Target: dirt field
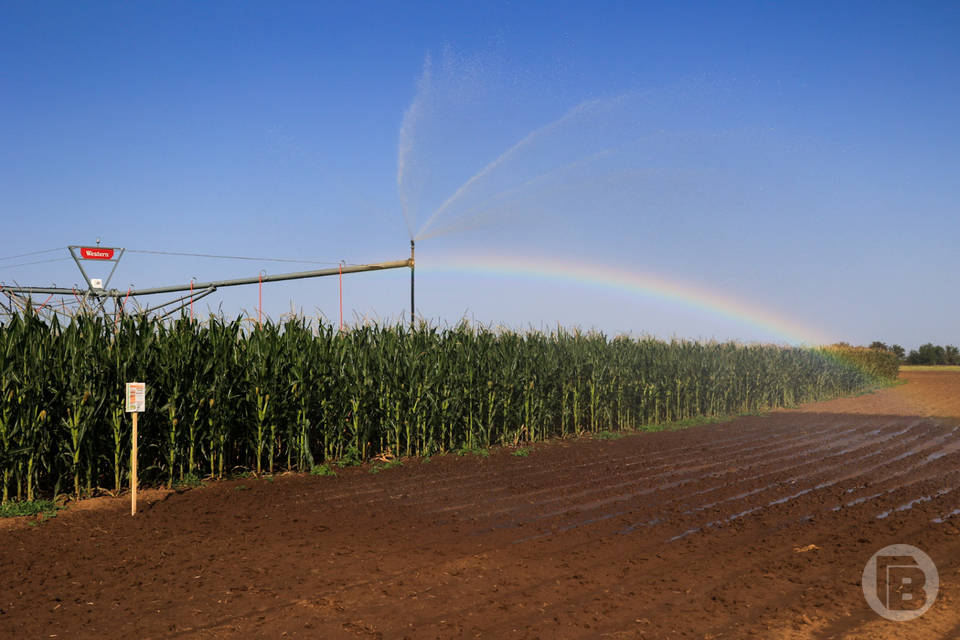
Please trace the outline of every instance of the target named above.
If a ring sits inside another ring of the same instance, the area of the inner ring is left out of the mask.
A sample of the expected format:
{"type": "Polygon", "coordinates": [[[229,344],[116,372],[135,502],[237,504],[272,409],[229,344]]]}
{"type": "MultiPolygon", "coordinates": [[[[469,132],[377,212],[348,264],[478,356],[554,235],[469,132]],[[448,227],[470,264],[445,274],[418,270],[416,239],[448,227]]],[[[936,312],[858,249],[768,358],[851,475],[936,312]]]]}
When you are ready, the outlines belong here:
{"type": "Polygon", "coordinates": [[[127,498],[83,501],[38,527],[23,520],[0,523],[0,637],[8,638],[770,638],[928,639],[960,637],[960,515],[960,500],[960,372],[905,372],[908,383],[875,394],[690,429],[601,441],[565,441],[536,446],[526,458],[499,451],[487,458],[443,456],[374,474],[354,468],[335,478],[294,476],[228,481],[181,493],[150,492],[140,514],[131,519],[127,498]],[[932,609],[915,621],[884,621],[866,605],[860,583],[864,565],[875,552],[892,543],[912,544],[930,554],[940,572],[940,595],[932,609]]]}

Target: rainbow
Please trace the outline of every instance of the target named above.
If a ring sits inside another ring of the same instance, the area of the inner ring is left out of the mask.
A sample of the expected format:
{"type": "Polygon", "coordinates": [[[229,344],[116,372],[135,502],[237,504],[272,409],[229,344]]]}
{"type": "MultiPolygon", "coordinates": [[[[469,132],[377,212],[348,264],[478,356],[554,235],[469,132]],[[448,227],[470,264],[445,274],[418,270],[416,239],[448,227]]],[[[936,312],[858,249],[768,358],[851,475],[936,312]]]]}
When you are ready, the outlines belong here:
{"type": "Polygon", "coordinates": [[[417,269],[427,272],[449,272],[496,276],[523,277],[568,283],[572,282],[589,286],[631,293],[679,304],[757,328],[788,343],[812,346],[826,344],[831,341],[818,332],[790,319],[760,307],[714,291],[710,291],[648,272],[638,272],[592,263],[540,258],[497,255],[459,255],[432,257],[418,262],[417,269]]]}

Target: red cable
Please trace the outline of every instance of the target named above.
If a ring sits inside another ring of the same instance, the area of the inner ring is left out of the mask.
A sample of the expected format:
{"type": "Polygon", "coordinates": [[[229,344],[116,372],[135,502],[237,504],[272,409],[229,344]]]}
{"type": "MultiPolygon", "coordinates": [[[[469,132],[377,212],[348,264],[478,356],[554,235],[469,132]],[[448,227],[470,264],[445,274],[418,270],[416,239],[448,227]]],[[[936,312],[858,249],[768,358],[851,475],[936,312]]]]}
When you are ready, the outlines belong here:
{"type": "Polygon", "coordinates": [[[45,300],[43,304],[38,307],[36,311],[39,312],[45,307],[54,294],[50,294],[50,296],[45,300]]]}

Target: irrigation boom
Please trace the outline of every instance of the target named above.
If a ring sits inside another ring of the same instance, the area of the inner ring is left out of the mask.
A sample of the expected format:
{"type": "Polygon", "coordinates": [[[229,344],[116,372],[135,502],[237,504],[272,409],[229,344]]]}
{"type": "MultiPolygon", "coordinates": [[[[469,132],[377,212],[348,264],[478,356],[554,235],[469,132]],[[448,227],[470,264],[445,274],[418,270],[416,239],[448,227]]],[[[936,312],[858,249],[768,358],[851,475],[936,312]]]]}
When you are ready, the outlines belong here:
{"type": "MultiPolygon", "coordinates": [[[[383,270],[407,267],[413,268],[413,258],[405,260],[359,265],[351,265],[334,268],[234,279],[165,286],[124,291],[117,289],[108,290],[92,288],[90,294],[96,297],[105,297],[109,298],[160,294],[194,290],[215,289],[225,287],[319,277],[343,274],[383,270]]],[[[66,295],[77,293],[74,288],[3,286],[3,290],[15,293],[30,294],[62,294],[66,295]]]]}
{"type": "Polygon", "coordinates": [[[412,240],[410,259],[358,265],[343,265],[333,268],[240,278],[135,289],[125,291],[114,288],[108,289],[101,285],[101,280],[89,278],[80,261],[87,259],[111,260],[116,270],[116,263],[123,254],[124,249],[68,247],[87,283],[87,289],[82,291],[72,288],[3,285],[0,289],[3,293],[29,296],[36,294],[59,295],[76,295],[82,293],[85,299],[91,297],[102,302],[108,299],[118,300],[123,298],[171,293],[190,292],[190,294],[153,307],[149,311],[160,309],[176,302],[187,301],[183,306],[224,287],[247,285],[357,273],[409,267],[411,271],[411,328],[414,322],[414,244],[412,240]]]}
{"type": "MultiPolygon", "coordinates": [[[[334,268],[243,278],[197,283],[193,283],[192,288],[197,289],[217,288],[253,284],[328,276],[343,274],[383,270],[407,267],[413,267],[412,260],[407,260],[386,262],[361,265],[353,265],[334,268]]],[[[186,291],[191,290],[191,284],[185,284],[132,290],[129,295],[148,295],[186,291]]],[[[127,293],[115,289],[104,293],[110,297],[123,296],[127,293]]]]}

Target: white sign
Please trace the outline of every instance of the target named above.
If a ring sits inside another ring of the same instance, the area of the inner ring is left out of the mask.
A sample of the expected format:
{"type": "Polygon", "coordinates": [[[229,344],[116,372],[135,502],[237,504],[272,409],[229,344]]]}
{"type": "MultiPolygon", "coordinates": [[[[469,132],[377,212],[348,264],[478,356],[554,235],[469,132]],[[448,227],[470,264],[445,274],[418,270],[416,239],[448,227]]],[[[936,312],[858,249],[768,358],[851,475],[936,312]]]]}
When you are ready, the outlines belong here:
{"type": "Polygon", "coordinates": [[[145,383],[135,382],[126,383],[126,412],[145,412],[145,403],[146,387],[145,383]]]}

